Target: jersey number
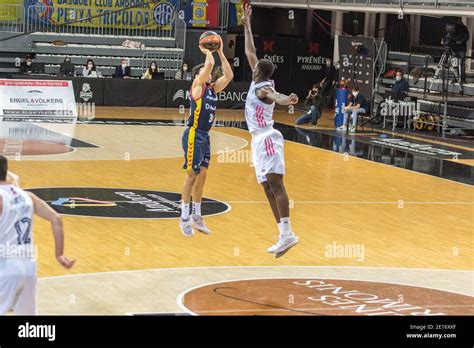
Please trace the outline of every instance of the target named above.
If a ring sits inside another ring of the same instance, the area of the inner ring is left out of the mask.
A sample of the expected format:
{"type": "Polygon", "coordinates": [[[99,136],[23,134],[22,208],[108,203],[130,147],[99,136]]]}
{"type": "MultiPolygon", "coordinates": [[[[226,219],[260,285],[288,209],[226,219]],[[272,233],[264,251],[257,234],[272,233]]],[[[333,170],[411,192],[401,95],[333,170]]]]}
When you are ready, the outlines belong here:
{"type": "Polygon", "coordinates": [[[23,244],[27,244],[31,243],[30,232],[31,234],[31,219],[27,218],[24,218],[19,221],[15,223],[16,233],[17,231],[18,237],[18,243],[19,245],[23,244]]]}

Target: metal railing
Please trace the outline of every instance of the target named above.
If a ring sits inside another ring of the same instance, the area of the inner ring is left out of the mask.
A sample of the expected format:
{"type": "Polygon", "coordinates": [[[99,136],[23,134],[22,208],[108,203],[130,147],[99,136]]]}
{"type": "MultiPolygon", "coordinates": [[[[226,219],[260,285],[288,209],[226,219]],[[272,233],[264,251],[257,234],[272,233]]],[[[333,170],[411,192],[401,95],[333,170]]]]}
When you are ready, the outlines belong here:
{"type": "Polygon", "coordinates": [[[474,5],[473,0],[407,0],[348,0],[309,0],[309,3],[341,4],[352,4],[369,5],[394,5],[398,6],[403,5],[407,6],[411,5],[428,6],[436,7],[445,6],[449,7],[454,6],[462,6],[473,7],[474,5]]]}
{"type": "Polygon", "coordinates": [[[175,37],[177,49],[178,48],[185,50],[186,40],[186,31],[187,29],[186,22],[178,16],[175,21],[175,37]]]}
{"type": "Polygon", "coordinates": [[[24,31],[24,6],[17,4],[0,4],[0,32],[9,32],[20,33],[24,31]]]}
{"type": "Polygon", "coordinates": [[[378,81],[383,73],[386,71],[386,63],[388,55],[388,49],[386,41],[382,38],[380,39],[375,39],[374,42],[376,51],[375,64],[375,73],[376,81],[378,81]]]}
{"type": "Polygon", "coordinates": [[[177,71],[181,69],[183,58],[182,54],[177,52],[145,52],[142,57],[142,73],[146,73],[145,72],[150,66],[151,62],[157,62],[158,72],[164,72],[165,76],[165,79],[174,79],[177,71]]]}
{"type": "Polygon", "coordinates": [[[80,34],[84,35],[89,34],[93,34],[107,36],[123,36],[131,38],[139,37],[162,38],[174,38],[176,26],[172,24],[159,26],[155,21],[153,14],[153,9],[143,9],[135,8],[118,12],[106,14],[99,17],[91,18],[87,16],[87,9],[82,9],[70,7],[54,6],[55,17],[62,19],[59,22],[50,18],[53,13],[53,7],[37,4],[27,8],[27,32],[61,33],[80,34]]]}
{"type": "MultiPolygon", "coordinates": [[[[360,5],[366,6],[383,5],[400,7],[401,3],[404,6],[416,6],[429,8],[450,7],[458,8],[463,7],[474,8],[474,4],[472,0],[402,0],[402,2],[399,0],[286,0],[284,4],[306,4],[337,5],[360,5]]],[[[256,4],[261,3],[269,3],[267,2],[275,3],[280,1],[274,0],[255,0],[252,2],[256,4]]]]}
{"type": "Polygon", "coordinates": [[[221,32],[227,29],[228,28],[229,16],[229,0],[221,0],[219,6],[219,17],[220,15],[219,22],[219,28],[221,32]]]}

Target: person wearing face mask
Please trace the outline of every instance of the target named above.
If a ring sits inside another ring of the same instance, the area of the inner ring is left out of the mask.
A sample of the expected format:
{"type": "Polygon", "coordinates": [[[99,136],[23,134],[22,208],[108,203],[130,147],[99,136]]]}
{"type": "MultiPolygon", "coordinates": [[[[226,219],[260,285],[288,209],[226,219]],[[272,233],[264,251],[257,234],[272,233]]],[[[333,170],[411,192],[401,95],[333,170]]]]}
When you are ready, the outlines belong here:
{"type": "Polygon", "coordinates": [[[158,64],[154,61],[152,61],[149,67],[145,72],[143,76],[143,79],[154,79],[152,80],[160,79],[162,75],[159,71],[157,65],[158,64]]]}
{"type": "Polygon", "coordinates": [[[185,62],[183,62],[181,69],[176,72],[175,79],[178,80],[184,80],[191,81],[192,77],[192,75],[190,71],[189,72],[189,67],[187,63],[185,62]]]}
{"type": "Polygon", "coordinates": [[[359,89],[356,85],[352,91],[352,95],[348,99],[348,105],[344,109],[344,114],[343,125],[337,128],[338,131],[346,131],[349,118],[349,114],[352,114],[352,126],[348,129],[353,134],[356,130],[358,114],[362,113],[366,113],[368,109],[368,105],[367,101],[364,96],[360,93],[359,89]]]}
{"type": "Polygon", "coordinates": [[[20,74],[25,75],[31,74],[33,71],[33,60],[31,56],[27,56],[25,60],[25,63],[21,65],[20,70],[20,74]]]}
{"type": "Polygon", "coordinates": [[[323,96],[319,92],[319,88],[317,84],[314,84],[311,90],[309,90],[308,94],[304,103],[304,108],[309,108],[308,112],[301,116],[296,120],[296,125],[301,125],[307,123],[311,123],[311,125],[316,125],[317,121],[320,117],[322,113],[323,105],[323,96]]]}
{"type": "Polygon", "coordinates": [[[65,57],[64,61],[60,65],[58,76],[75,76],[75,67],[73,63],[71,62],[71,58],[69,57],[65,57]]]}
{"type": "Polygon", "coordinates": [[[121,61],[121,65],[117,66],[115,70],[115,72],[113,76],[115,78],[123,78],[127,79],[131,77],[131,71],[130,67],[126,58],[122,58],[121,61]]]}
{"type": "Polygon", "coordinates": [[[395,82],[391,90],[392,96],[396,101],[401,100],[402,100],[406,97],[406,93],[409,91],[409,87],[408,83],[403,77],[403,72],[399,70],[397,70],[395,78],[395,82]]]}
{"type": "Polygon", "coordinates": [[[90,60],[87,60],[86,64],[83,69],[83,76],[86,77],[101,77],[101,75],[99,71],[97,69],[93,60],[92,59],[88,59],[90,60]]]}

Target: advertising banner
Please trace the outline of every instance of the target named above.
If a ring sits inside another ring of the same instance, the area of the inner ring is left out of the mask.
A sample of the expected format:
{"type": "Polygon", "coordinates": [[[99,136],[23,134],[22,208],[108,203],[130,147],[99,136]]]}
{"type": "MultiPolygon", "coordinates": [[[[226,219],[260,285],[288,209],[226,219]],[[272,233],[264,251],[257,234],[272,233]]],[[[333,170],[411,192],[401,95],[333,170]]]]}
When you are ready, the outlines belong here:
{"type": "MultiPolygon", "coordinates": [[[[217,108],[232,108],[236,109],[244,107],[246,98],[250,83],[244,82],[231,82],[224,91],[217,93],[218,101],[217,108]]],[[[171,80],[167,82],[167,107],[181,107],[189,108],[189,95],[192,82],[188,81],[171,80]]]]}
{"type": "Polygon", "coordinates": [[[341,62],[340,78],[347,81],[350,88],[352,88],[357,85],[359,88],[362,95],[369,100],[372,98],[374,79],[374,38],[364,37],[338,36],[339,54],[341,62]]]}
{"type": "Polygon", "coordinates": [[[62,80],[29,80],[23,79],[19,80],[13,79],[0,79],[0,115],[4,118],[45,118],[62,118],[66,117],[71,118],[77,118],[77,112],[72,81],[62,80]]]}
{"type": "MultiPolygon", "coordinates": [[[[308,91],[314,83],[318,82],[322,79],[323,71],[327,59],[332,56],[332,42],[318,42],[302,39],[259,37],[254,38],[258,58],[264,58],[272,61],[275,66],[275,71],[272,78],[275,82],[276,90],[283,93],[296,93],[302,98],[307,95],[308,91]]],[[[234,71],[236,80],[251,81],[251,71],[244,53],[244,38],[241,36],[236,39],[236,57],[238,64],[234,71]]]]}
{"type": "Polygon", "coordinates": [[[205,28],[218,28],[219,26],[218,13],[219,15],[219,0],[192,0],[188,5],[183,7],[184,13],[184,18],[186,23],[188,27],[205,28]]]}
{"type": "Polygon", "coordinates": [[[139,29],[156,29],[158,28],[166,30],[172,29],[179,9],[179,0],[172,0],[153,2],[142,0],[27,0],[25,4],[28,14],[28,19],[30,23],[39,23],[53,26],[73,22],[71,26],[94,28],[139,29]],[[128,8],[122,11],[119,10],[128,8]]]}

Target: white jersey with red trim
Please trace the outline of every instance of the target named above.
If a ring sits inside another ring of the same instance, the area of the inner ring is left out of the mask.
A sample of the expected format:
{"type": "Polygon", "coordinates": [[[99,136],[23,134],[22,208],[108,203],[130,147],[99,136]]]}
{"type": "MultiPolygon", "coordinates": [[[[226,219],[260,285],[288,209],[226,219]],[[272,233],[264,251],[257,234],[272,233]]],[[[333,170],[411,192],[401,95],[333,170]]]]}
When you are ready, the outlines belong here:
{"type": "MultiPolygon", "coordinates": [[[[15,249],[19,247],[27,247],[33,244],[33,217],[34,211],[33,202],[30,196],[24,191],[12,185],[0,185],[0,198],[3,202],[3,211],[0,215],[0,245],[7,254],[12,248],[15,249]]],[[[8,256],[1,253],[0,258],[8,256]]]]}
{"type": "Polygon", "coordinates": [[[271,104],[267,104],[263,102],[258,98],[256,94],[256,90],[267,86],[274,87],[274,83],[272,80],[268,80],[257,83],[256,84],[253,80],[249,89],[246,100],[245,108],[245,112],[246,122],[250,133],[252,134],[262,130],[272,128],[274,123],[273,116],[273,111],[276,103],[271,104]]]}
{"type": "Polygon", "coordinates": [[[3,208],[0,217],[0,315],[4,315],[13,309],[16,315],[37,315],[36,291],[37,285],[36,265],[33,240],[33,224],[34,204],[32,198],[24,191],[12,185],[0,185],[0,199],[3,203],[3,208]]]}

